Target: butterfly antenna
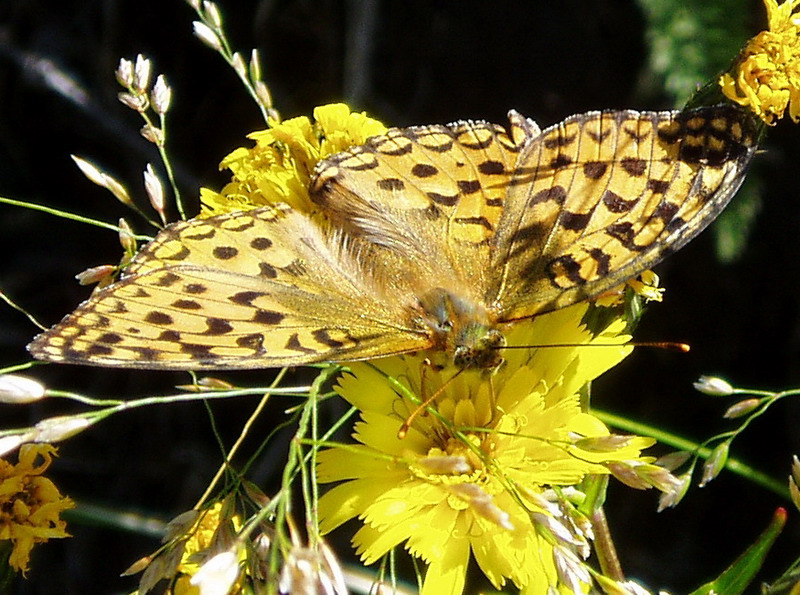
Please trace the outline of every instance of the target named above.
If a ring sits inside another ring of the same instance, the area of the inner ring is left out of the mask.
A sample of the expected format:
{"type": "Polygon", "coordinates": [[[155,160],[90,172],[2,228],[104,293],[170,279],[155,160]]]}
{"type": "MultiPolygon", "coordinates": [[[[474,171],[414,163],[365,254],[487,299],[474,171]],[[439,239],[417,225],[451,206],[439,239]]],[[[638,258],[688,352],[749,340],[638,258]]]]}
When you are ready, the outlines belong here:
{"type": "Polygon", "coordinates": [[[684,353],[688,353],[691,349],[690,344],[679,342],[657,341],[655,342],[632,342],[603,344],[593,343],[588,344],[584,343],[541,344],[531,345],[508,345],[495,347],[495,349],[533,349],[548,348],[571,347],[620,347],[624,346],[643,347],[662,349],[684,353]]]}
{"type": "MultiPolygon", "coordinates": [[[[465,370],[463,368],[459,370],[439,387],[433,394],[422,402],[417,407],[406,419],[398,431],[397,435],[398,439],[404,439],[408,432],[414,420],[430,406],[447,387],[450,383],[462,373],[465,370]]],[[[423,381],[421,384],[421,388],[425,386],[423,376],[423,381]]]]}

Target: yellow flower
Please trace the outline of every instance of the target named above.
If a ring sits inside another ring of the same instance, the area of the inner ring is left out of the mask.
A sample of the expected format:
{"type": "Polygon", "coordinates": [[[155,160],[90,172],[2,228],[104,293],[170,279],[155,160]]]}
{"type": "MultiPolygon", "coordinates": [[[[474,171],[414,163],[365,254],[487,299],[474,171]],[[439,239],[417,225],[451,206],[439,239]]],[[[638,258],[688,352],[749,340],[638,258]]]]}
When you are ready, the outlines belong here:
{"type": "Polygon", "coordinates": [[[626,287],[630,287],[636,294],[644,298],[645,302],[656,301],[660,303],[663,299],[664,288],[659,287],[660,280],[657,274],[650,270],[645,270],[635,278],[631,279],[594,299],[594,303],[600,306],[607,307],[611,307],[621,305],[624,301],[626,287]]]}
{"type": "MultiPolygon", "coordinates": [[[[200,595],[202,589],[191,582],[193,577],[197,574],[210,557],[211,549],[220,544],[219,532],[224,521],[222,514],[225,501],[218,501],[208,509],[203,511],[186,534],[189,536],[185,543],[181,560],[176,570],[177,578],[171,592],[175,595],[200,595]]],[[[241,517],[236,514],[229,518],[232,532],[238,532],[242,527],[241,517]]],[[[241,549],[239,561],[245,560],[245,552],[241,549]]]]}
{"type": "Polygon", "coordinates": [[[221,168],[229,168],[233,174],[232,180],[218,193],[208,189],[201,189],[202,216],[210,216],[227,212],[254,208],[277,202],[283,202],[308,213],[314,209],[308,197],[308,185],[317,163],[326,157],[363,143],[371,136],[382,134],[387,129],[384,125],[362,113],[351,113],[349,107],[343,104],[332,104],[315,108],[313,124],[307,117],[299,117],[280,122],[270,122],[270,128],[248,135],[257,144],[252,148],[237,148],[222,161],[221,168]]]}
{"type": "Polygon", "coordinates": [[[63,511],[74,507],[74,503],[68,498],[62,496],[52,481],[42,476],[50,465],[56,449],[48,444],[27,444],[20,448],[18,462],[16,466],[0,458],[0,540],[10,540],[13,546],[9,561],[11,566],[24,574],[28,569],[30,552],[35,544],[45,542],[52,538],[61,538],[70,536],[65,529],[67,524],[59,517],[63,511]]]}
{"type": "Polygon", "coordinates": [[[356,516],[365,523],[353,538],[362,560],[370,564],[404,541],[406,550],[428,563],[422,594],[459,594],[464,588],[467,567],[471,557],[498,590],[509,580],[529,594],[545,593],[551,587],[566,594],[591,580],[583,562],[590,551],[585,519],[566,500],[564,495],[589,474],[608,473],[607,463],[653,460],[641,458],[641,450],[654,442],[641,437],[612,437],[601,421],[581,409],[580,390],[590,381],[622,360],[629,352],[619,319],[596,338],[580,324],[589,305],[580,304],[514,325],[507,333],[510,345],[578,344],[612,345],[608,347],[560,347],[506,350],[506,362],[491,376],[480,370],[437,369],[425,363],[424,354],[353,363],[336,390],[362,412],[354,431],[358,445],[333,447],[318,454],[318,477],[321,482],[343,481],[320,498],[321,530],[327,532],[356,516]],[[436,393],[435,411],[415,418],[405,438],[398,438],[398,431],[417,407],[408,394],[424,399],[436,393]]]}
{"type": "Polygon", "coordinates": [[[749,41],[740,53],[730,71],[721,76],[719,83],[725,96],[739,104],[748,107],[767,124],[772,125],[782,116],[788,107],[790,117],[796,122],[800,121],[800,16],[794,12],[800,4],[800,0],[786,0],[780,4],[775,0],[764,0],[768,15],[768,30],[759,33],[749,41]]]}

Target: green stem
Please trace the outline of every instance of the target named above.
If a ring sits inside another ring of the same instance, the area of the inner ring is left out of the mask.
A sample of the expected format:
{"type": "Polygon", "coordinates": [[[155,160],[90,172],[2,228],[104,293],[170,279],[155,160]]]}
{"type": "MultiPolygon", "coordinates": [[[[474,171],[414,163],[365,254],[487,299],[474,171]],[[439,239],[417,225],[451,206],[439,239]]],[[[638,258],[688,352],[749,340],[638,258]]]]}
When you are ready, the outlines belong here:
{"type": "MultiPolygon", "coordinates": [[[[42,205],[21,201],[0,196],[0,203],[12,205],[43,212],[66,219],[88,224],[119,233],[121,231],[119,226],[102,221],[78,215],[42,205]]],[[[141,241],[149,241],[153,239],[151,236],[143,235],[133,235],[134,238],[141,241]]]]}

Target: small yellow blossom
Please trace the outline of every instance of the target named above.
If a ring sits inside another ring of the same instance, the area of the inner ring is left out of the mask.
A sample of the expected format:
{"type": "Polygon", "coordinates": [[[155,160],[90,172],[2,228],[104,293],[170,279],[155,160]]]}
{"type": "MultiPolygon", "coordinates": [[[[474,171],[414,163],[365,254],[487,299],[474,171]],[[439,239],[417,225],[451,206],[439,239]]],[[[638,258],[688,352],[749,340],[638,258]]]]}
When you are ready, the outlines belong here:
{"type": "Polygon", "coordinates": [[[61,512],[74,507],[74,503],[68,498],[62,496],[53,482],[42,475],[50,465],[56,449],[48,444],[27,444],[20,447],[18,463],[14,465],[0,458],[0,540],[11,542],[13,547],[8,563],[19,572],[27,573],[30,553],[35,544],[45,542],[52,538],[61,538],[69,536],[65,529],[67,524],[60,518],[61,512]]]}
{"type": "Polygon", "coordinates": [[[510,345],[592,344],[596,347],[560,347],[506,350],[504,364],[490,376],[479,370],[437,369],[425,363],[424,354],[349,364],[351,373],[341,378],[337,391],[362,412],[355,429],[356,445],[328,449],[318,454],[318,477],[321,482],[342,482],[320,498],[321,529],[326,532],[357,516],[365,524],[353,538],[362,559],[369,565],[403,542],[408,551],[428,564],[422,594],[461,594],[471,557],[498,590],[509,580],[527,593],[567,592],[590,575],[562,562],[567,559],[580,566],[589,554],[591,532],[570,515],[577,512],[562,501],[553,487],[574,485],[590,474],[609,473],[607,465],[621,461],[652,462],[640,453],[654,441],[639,437],[606,441],[597,449],[596,442],[610,433],[601,421],[581,409],[579,394],[585,384],[618,363],[630,352],[621,319],[613,323],[601,334],[595,337],[580,323],[589,305],[581,304],[516,324],[506,332],[510,345]],[[436,393],[435,411],[416,417],[404,439],[398,438],[398,431],[418,405],[407,397],[410,393],[424,399],[436,393]]]}
{"type": "Polygon", "coordinates": [[[725,96],[739,104],[747,107],[767,124],[772,125],[783,116],[787,108],[793,121],[800,122],[800,16],[795,11],[800,4],[800,0],[786,0],[780,4],[775,0],[764,0],[768,16],[768,30],[759,33],[749,41],[740,53],[730,71],[721,76],[719,83],[725,96]]]}
{"type": "Polygon", "coordinates": [[[661,302],[663,299],[664,288],[659,287],[660,280],[657,274],[650,270],[645,270],[636,277],[627,281],[623,284],[601,295],[594,300],[594,303],[603,307],[611,307],[620,305],[624,302],[625,290],[628,286],[638,295],[642,297],[647,302],[654,301],[661,302]]]}
{"type": "MultiPolygon", "coordinates": [[[[189,537],[185,543],[183,554],[177,569],[177,578],[171,591],[173,595],[202,595],[202,589],[194,579],[206,562],[213,557],[212,549],[220,543],[218,537],[221,524],[224,501],[218,501],[210,508],[202,512],[197,520],[187,533],[189,537]]],[[[240,515],[235,515],[230,519],[232,532],[237,532],[243,527],[240,515]]],[[[240,549],[238,561],[243,561],[246,555],[245,549],[240,549]]]]}
{"type": "Polygon", "coordinates": [[[315,108],[313,124],[306,116],[271,123],[268,129],[248,135],[257,144],[252,148],[237,148],[222,161],[221,168],[228,168],[233,174],[232,180],[218,193],[208,189],[201,189],[202,216],[209,216],[237,210],[245,210],[279,202],[283,202],[306,212],[314,210],[308,195],[309,182],[317,162],[329,156],[365,142],[369,137],[381,134],[387,130],[384,125],[362,113],[352,113],[345,104],[332,104],[315,108]]]}

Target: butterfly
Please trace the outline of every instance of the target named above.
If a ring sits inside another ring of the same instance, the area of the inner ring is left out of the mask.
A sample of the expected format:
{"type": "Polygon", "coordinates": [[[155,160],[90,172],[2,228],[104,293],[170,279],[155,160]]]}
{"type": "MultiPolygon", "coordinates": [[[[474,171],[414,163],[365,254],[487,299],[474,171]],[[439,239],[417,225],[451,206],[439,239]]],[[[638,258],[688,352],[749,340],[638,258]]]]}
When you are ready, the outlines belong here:
{"type": "Polygon", "coordinates": [[[757,145],[757,126],[747,114],[730,105],[675,111],[596,111],[572,116],[544,130],[512,110],[508,128],[481,121],[393,129],[319,163],[308,191],[319,212],[309,214],[282,204],[171,224],[143,248],[115,283],[98,291],[55,326],[36,337],[28,347],[34,358],[53,362],[150,369],[241,369],[367,359],[430,349],[446,353],[458,368],[495,368],[507,325],[594,297],[647,269],[691,240],[720,213],[742,182],[757,145]]]}

